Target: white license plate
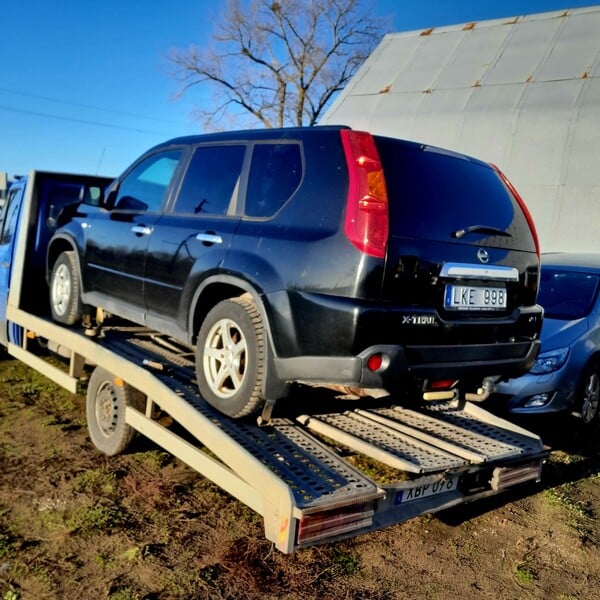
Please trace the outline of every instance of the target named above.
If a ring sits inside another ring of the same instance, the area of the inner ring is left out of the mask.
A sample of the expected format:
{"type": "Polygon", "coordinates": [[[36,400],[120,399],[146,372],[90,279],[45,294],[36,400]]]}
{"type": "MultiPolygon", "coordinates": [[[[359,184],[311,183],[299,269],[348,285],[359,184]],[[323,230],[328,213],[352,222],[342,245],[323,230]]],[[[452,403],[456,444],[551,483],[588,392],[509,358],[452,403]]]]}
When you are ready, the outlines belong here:
{"type": "Polygon", "coordinates": [[[439,481],[418,485],[407,489],[397,490],[395,498],[395,505],[413,501],[451,491],[455,490],[458,485],[458,476],[452,476],[439,481]]]}
{"type": "Polygon", "coordinates": [[[505,288],[493,287],[483,287],[452,285],[446,285],[444,308],[451,310],[462,310],[466,311],[473,310],[501,310],[507,308],[507,292],[505,288]]]}

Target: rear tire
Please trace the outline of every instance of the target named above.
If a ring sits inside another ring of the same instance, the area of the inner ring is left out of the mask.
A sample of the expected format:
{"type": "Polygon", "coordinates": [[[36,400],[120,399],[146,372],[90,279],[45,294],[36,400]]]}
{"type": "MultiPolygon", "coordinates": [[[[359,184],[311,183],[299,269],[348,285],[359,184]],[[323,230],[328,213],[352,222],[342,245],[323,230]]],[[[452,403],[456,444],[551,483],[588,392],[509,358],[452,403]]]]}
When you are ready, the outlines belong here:
{"type": "Polygon", "coordinates": [[[199,390],[204,399],[217,410],[231,417],[236,418],[258,413],[263,403],[262,391],[265,378],[265,336],[262,318],[254,302],[246,296],[222,301],[209,311],[199,331],[196,346],[196,370],[199,390]]]}
{"type": "Polygon", "coordinates": [[[50,280],[50,303],[52,318],[56,321],[68,325],[72,325],[81,319],[83,312],[83,306],[81,301],[80,292],[81,288],[79,274],[75,252],[71,251],[64,251],[58,257],[53,267],[50,280]]]}
{"type": "Polygon", "coordinates": [[[597,421],[599,417],[600,405],[600,365],[596,363],[588,366],[585,370],[580,383],[580,390],[578,396],[579,409],[581,413],[581,417],[585,425],[590,425],[597,421]]]}
{"type": "Polygon", "coordinates": [[[123,452],[138,433],[126,423],[126,407],[130,406],[144,412],[146,400],[143,394],[102,368],[98,367],[93,372],[88,384],[86,402],[86,415],[89,434],[92,442],[96,448],[108,456],[112,456],[123,452]]]}

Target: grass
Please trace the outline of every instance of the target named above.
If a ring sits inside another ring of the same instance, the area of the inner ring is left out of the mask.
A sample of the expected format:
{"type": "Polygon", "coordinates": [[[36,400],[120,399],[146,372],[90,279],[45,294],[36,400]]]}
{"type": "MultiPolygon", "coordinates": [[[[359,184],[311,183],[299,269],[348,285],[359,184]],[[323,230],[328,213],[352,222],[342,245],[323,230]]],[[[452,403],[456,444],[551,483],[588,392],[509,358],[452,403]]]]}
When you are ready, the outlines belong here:
{"type": "Polygon", "coordinates": [[[3,559],[12,556],[15,552],[14,542],[12,538],[8,535],[4,533],[0,533],[0,559],[3,559]]]}
{"type": "Polygon", "coordinates": [[[109,472],[103,469],[90,469],[80,473],[74,478],[73,485],[76,492],[105,496],[114,496],[117,487],[116,480],[116,476],[113,472],[109,472]]]}
{"type": "Polygon", "coordinates": [[[592,528],[594,516],[585,505],[575,499],[577,488],[574,483],[567,483],[556,487],[549,489],[544,492],[544,496],[551,506],[566,512],[567,517],[566,522],[567,526],[575,532],[582,540],[586,540],[590,535],[592,528]]]}
{"type": "Polygon", "coordinates": [[[517,581],[522,585],[529,585],[533,583],[537,578],[536,574],[529,564],[525,563],[521,563],[515,568],[515,572],[514,574],[517,581]]]}
{"type": "Polygon", "coordinates": [[[123,524],[126,519],[124,512],[117,506],[97,504],[89,507],[83,507],[76,509],[69,514],[66,519],[66,524],[70,531],[83,534],[99,531],[109,531],[123,524]]]}
{"type": "Polygon", "coordinates": [[[356,553],[352,552],[338,551],[340,552],[334,551],[334,553],[331,562],[337,572],[338,570],[339,575],[346,576],[355,574],[359,572],[361,567],[360,563],[360,559],[356,553]]]}
{"type": "Polygon", "coordinates": [[[114,592],[110,593],[109,598],[111,600],[139,600],[140,597],[138,593],[131,589],[127,587],[118,587],[114,592]]]}

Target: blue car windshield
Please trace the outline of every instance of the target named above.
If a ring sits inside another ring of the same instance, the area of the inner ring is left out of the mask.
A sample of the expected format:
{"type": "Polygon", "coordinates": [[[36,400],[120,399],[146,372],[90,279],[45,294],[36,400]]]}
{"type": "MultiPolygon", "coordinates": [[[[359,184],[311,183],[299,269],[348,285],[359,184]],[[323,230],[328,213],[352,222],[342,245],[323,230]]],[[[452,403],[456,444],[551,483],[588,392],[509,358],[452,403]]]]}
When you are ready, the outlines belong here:
{"type": "Polygon", "coordinates": [[[562,271],[546,268],[542,268],[540,287],[538,297],[538,303],[544,307],[546,317],[567,320],[574,320],[586,316],[591,310],[598,292],[599,282],[599,275],[569,271],[562,271]]]}

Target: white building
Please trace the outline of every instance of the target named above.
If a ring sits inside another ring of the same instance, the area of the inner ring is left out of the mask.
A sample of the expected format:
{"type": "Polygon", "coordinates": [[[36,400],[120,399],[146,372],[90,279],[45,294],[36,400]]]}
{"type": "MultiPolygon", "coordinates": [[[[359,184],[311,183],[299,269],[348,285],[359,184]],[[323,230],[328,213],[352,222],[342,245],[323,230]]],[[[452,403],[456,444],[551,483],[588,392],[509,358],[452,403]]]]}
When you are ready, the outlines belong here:
{"type": "Polygon", "coordinates": [[[527,203],[535,220],[543,250],[600,251],[600,5],[587,8],[568,10],[387,35],[330,108],[320,123],[343,124],[375,133],[419,141],[452,149],[495,163],[508,175],[527,203]]]}

